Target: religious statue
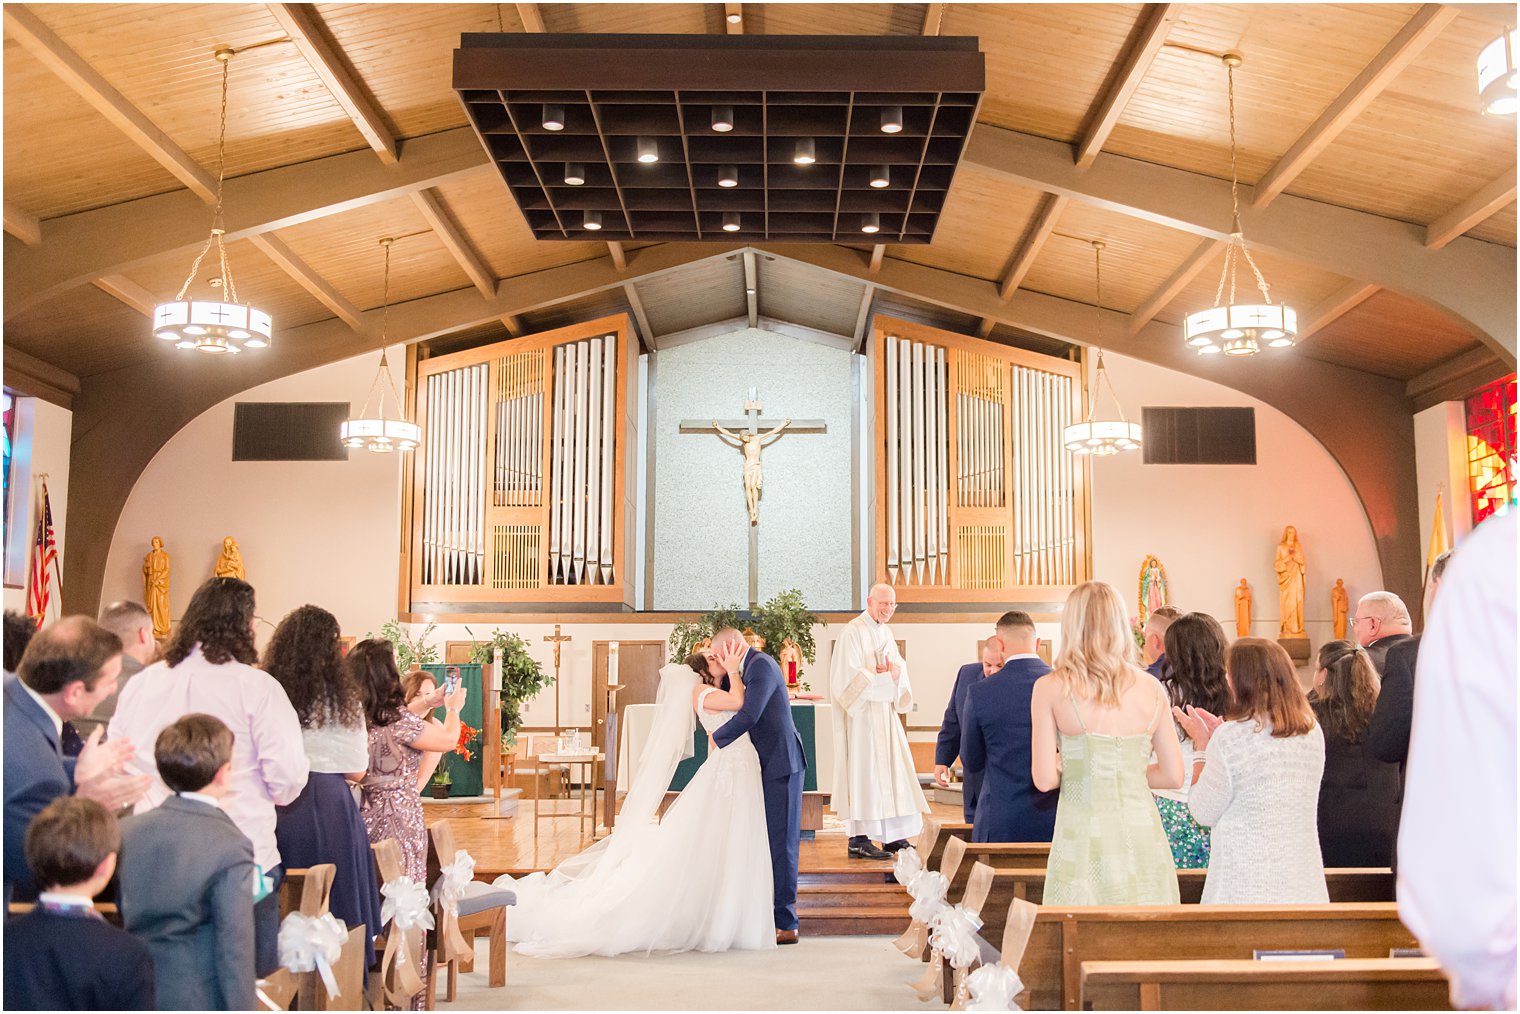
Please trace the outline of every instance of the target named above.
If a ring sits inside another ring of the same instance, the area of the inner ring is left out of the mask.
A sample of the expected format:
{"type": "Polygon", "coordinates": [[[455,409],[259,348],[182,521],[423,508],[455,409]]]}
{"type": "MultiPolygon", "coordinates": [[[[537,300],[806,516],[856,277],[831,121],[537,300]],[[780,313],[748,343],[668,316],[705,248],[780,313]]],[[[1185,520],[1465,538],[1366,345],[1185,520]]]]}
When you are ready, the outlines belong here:
{"type": "Polygon", "coordinates": [[[1335,585],[1331,591],[1331,601],[1334,626],[1334,638],[1338,640],[1345,640],[1347,628],[1347,617],[1349,609],[1349,596],[1342,579],[1338,578],[1335,585]]]}
{"type": "Polygon", "coordinates": [[[1235,590],[1234,595],[1236,630],[1239,637],[1250,637],[1252,595],[1245,578],[1241,578],[1239,585],[1235,590]]]}
{"type": "Polygon", "coordinates": [[[748,512],[752,527],[758,525],[758,502],[761,496],[763,482],[761,460],[761,453],[763,446],[775,439],[791,424],[792,419],[786,419],[771,430],[761,433],[736,432],[726,428],[716,421],[712,421],[713,428],[728,442],[741,449],[744,455],[743,481],[748,512]]]}
{"type": "Polygon", "coordinates": [[[766,639],[757,633],[750,627],[746,627],[741,635],[748,645],[756,651],[763,651],[766,643],[766,639]]]}
{"type": "Polygon", "coordinates": [[[163,639],[171,633],[171,619],[169,597],[169,588],[171,561],[161,537],[154,536],[151,541],[151,551],[145,556],[142,569],[144,603],[152,622],[153,635],[157,639],[163,639]]]}
{"type": "Polygon", "coordinates": [[[783,640],[779,655],[780,664],[788,687],[797,687],[803,659],[801,651],[791,638],[787,637],[783,640]]]}
{"type": "Polygon", "coordinates": [[[235,578],[247,581],[246,569],[236,540],[229,535],[223,540],[221,553],[215,565],[214,576],[220,578],[235,578]]]}
{"type": "Polygon", "coordinates": [[[1141,565],[1139,581],[1139,605],[1143,608],[1142,618],[1147,617],[1161,607],[1168,604],[1169,596],[1164,568],[1154,555],[1147,555],[1141,565]]]}
{"type": "Polygon", "coordinates": [[[1277,548],[1273,565],[1277,575],[1281,611],[1280,638],[1305,638],[1304,610],[1306,575],[1306,564],[1304,551],[1294,526],[1290,525],[1285,528],[1282,541],[1277,548]]]}

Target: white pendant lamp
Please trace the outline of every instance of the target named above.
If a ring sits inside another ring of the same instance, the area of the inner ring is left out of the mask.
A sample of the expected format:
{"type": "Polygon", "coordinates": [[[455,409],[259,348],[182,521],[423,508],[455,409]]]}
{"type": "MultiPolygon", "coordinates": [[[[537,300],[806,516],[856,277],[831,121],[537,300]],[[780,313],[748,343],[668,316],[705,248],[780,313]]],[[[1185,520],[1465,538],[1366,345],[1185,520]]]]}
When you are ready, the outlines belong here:
{"type": "Polygon", "coordinates": [[[1515,29],[1506,28],[1503,35],[1482,49],[1477,61],[1478,84],[1483,113],[1498,115],[1514,115],[1520,107],[1520,102],[1517,98],[1517,76],[1515,53],[1520,36],[1515,29]]]}
{"type": "Polygon", "coordinates": [[[417,424],[406,421],[403,408],[390,371],[387,359],[390,252],[394,239],[386,238],[380,241],[385,253],[381,346],[381,353],[378,371],[359,414],[343,423],[340,428],[340,442],[348,449],[366,449],[378,453],[414,450],[420,443],[420,428],[417,424]],[[395,419],[387,415],[385,405],[387,390],[396,412],[395,419]],[[370,412],[371,400],[375,405],[375,412],[370,412]]]}
{"type": "Polygon", "coordinates": [[[1104,365],[1102,344],[1101,251],[1106,247],[1103,242],[1094,240],[1092,244],[1095,254],[1095,265],[1097,328],[1095,333],[1096,367],[1093,387],[1087,415],[1083,421],[1066,426],[1063,430],[1063,444],[1070,453],[1081,455],[1105,456],[1138,449],[1142,442],[1142,429],[1140,425],[1127,420],[1104,365]],[[1118,420],[1104,420],[1096,418],[1098,402],[1105,383],[1118,413],[1118,420]]]}

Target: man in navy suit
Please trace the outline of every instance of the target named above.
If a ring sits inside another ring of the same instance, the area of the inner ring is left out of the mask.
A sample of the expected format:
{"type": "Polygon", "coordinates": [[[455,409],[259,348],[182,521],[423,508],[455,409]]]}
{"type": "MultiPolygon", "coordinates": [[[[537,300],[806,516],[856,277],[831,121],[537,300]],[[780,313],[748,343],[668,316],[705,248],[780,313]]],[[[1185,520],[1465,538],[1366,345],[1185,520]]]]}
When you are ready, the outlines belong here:
{"type": "MultiPolygon", "coordinates": [[[[713,733],[713,741],[720,750],[747,732],[760,760],[766,819],[773,868],[774,914],[778,945],[798,942],[796,903],[802,793],[806,764],[802,743],[793,722],[789,700],[778,664],[769,656],[746,646],[739,631],[729,628],[715,633],[711,649],[726,663],[731,655],[741,657],[740,671],[745,687],[744,707],[713,733]]],[[[729,689],[726,676],[721,689],[729,689]]]]}
{"type": "MultiPolygon", "coordinates": [[[[951,767],[959,755],[962,731],[962,720],[967,692],[972,685],[1000,670],[1004,664],[1006,652],[1001,637],[994,635],[984,643],[981,663],[974,663],[959,667],[936,744],[934,776],[937,786],[948,788],[951,767]]],[[[965,823],[973,823],[977,795],[982,781],[981,775],[965,772],[962,791],[963,811],[965,823]]]]}
{"type": "Polygon", "coordinates": [[[94,733],[79,758],[66,758],[61,750],[63,721],[89,715],[100,701],[116,691],[122,647],[119,639],[86,617],[72,615],[37,633],[28,646],[15,675],[5,680],[3,691],[4,779],[4,881],[6,900],[31,901],[38,894],[24,851],[25,833],[31,820],[56,798],[75,793],[97,800],[112,811],[136,800],[147,787],[148,776],[127,776],[122,770],[133,749],[128,741],[100,743],[100,732],[94,733]]]}
{"type": "Polygon", "coordinates": [[[1010,654],[1003,669],[970,688],[962,720],[963,728],[960,756],[966,771],[980,773],[983,778],[971,837],[974,842],[1050,842],[1053,834],[1059,792],[1037,792],[1031,777],[1031,699],[1034,682],[1052,670],[1035,654],[1038,642],[1034,623],[1027,613],[1014,611],[1000,620],[999,632],[1010,654]]]}
{"type": "Polygon", "coordinates": [[[1165,634],[1171,623],[1182,615],[1182,611],[1170,605],[1163,605],[1149,615],[1143,628],[1143,657],[1152,660],[1145,666],[1149,673],[1159,679],[1163,679],[1166,667],[1165,652],[1165,634]]]}

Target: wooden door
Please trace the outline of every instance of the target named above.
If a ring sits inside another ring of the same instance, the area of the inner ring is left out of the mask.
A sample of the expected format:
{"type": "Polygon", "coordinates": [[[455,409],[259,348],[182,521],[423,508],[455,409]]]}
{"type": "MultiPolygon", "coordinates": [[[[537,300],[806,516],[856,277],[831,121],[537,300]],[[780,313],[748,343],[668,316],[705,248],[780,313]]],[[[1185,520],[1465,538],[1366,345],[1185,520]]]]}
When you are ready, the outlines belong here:
{"type": "Polygon", "coordinates": [[[472,661],[470,657],[478,642],[468,641],[446,641],[444,663],[448,665],[459,665],[468,664],[472,661]]]}
{"type": "MultiPolygon", "coordinates": [[[[622,728],[622,712],[628,704],[651,704],[655,701],[660,669],[665,663],[667,645],[663,640],[635,641],[619,641],[618,682],[621,688],[614,698],[616,708],[612,725],[614,734],[622,728]]],[[[606,824],[612,826],[614,818],[612,800],[616,792],[617,774],[617,744],[615,734],[610,741],[607,735],[608,701],[608,672],[609,640],[593,641],[592,741],[607,754],[604,783],[608,796],[606,824]]]]}

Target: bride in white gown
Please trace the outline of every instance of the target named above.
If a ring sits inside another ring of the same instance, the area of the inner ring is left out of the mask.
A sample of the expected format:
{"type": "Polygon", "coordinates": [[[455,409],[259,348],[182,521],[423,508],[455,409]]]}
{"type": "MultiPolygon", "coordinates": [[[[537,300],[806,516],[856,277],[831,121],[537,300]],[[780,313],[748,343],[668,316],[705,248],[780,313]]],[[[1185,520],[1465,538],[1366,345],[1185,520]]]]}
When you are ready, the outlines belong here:
{"type": "Polygon", "coordinates": [[[678,762],[692,755],[696,719],[710,735],[742,707],[744,688],[736,675],[729,692],[714,686],[725,670],[736,674],[742,652],[721,659],[709,651],[661,669],[654,722],[613,833],[547,874],[497,878],[496,886],[516,891],[518,900],[506,923],[520,953],[546,958],[662,951],[757,949],[776,947],[771,865],[758,756],[747,733],[723,749],[713,749],[660,822],[654,820],[678,762]]]}

